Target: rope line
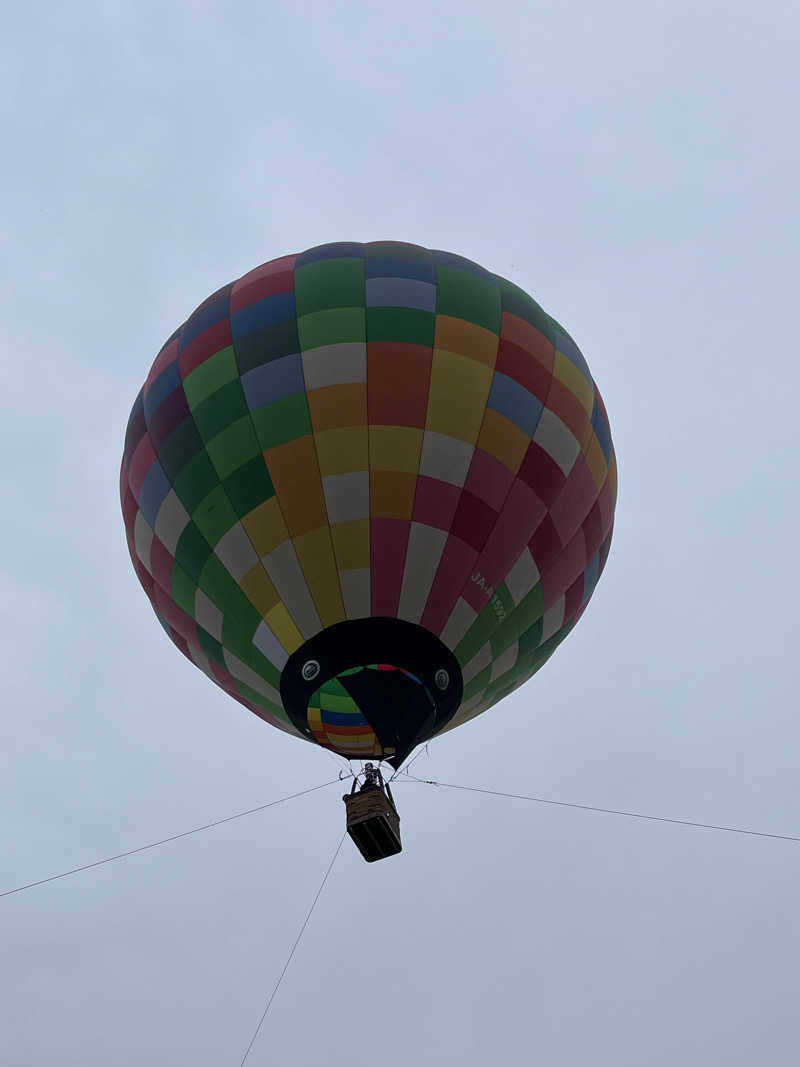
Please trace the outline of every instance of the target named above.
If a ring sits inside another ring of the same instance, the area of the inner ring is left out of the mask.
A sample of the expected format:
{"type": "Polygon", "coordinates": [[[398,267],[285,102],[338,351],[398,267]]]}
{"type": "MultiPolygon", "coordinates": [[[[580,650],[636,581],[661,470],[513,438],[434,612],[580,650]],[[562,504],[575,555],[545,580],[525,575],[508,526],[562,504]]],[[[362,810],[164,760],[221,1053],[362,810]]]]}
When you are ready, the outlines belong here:
{"type": "Polygon", "coordinates": [[[240,1064],[243,1067],[257,1038],[262,1026],[295,953],[302,937],[318,902],[341,849],[343,843],[346,836],[346,831],[341,837],[303,922],[281,972],[270,994],[265,1007],[240,1064]]]}
{"type": "Polygon", "coordinates": [[[429,755],[429,741],[412,757],[410,761],[402,771],[398,769],[390,778],[390,782],[396,780],[400,773],[409,774],[411,766],[415,763],[418,758],[423,755],[429,755]]]}
{"type": "Polygon", "coordinates": [[[612,809],[584,804],[555,800],[543,797],[524,795],[417,778],[408,774],[407,779],[415,782],[453,789],[534,802],[549,805],[621,816],[643,820],[659,822],[777,840],[800,842],[800,836],[764,832],[738,827],[678,819],[645,814],[619,809],[612,809]]]}
{"type": "Polygon", "coordinates": [[[114,861],[134,855],[151,849],[262,811],[321,789],[336,783],[340,779],[334,779],[302,791],[203,825],[109,857],[62,872],[1,892],[0,898],[12,895],[34,887],[58,880],[114,861]]]}

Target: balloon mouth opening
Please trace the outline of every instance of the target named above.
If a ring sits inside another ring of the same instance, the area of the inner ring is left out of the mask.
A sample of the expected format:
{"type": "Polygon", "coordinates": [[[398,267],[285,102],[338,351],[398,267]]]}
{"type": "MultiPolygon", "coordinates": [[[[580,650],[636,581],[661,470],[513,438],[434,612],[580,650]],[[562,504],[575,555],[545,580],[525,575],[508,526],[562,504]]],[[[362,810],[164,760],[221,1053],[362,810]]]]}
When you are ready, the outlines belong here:
{"type": "Polygon", "coordinates": [[[386,761],[397,755],[397,746],[390,737],[381,739],[373,722],[376,703],[385,704],[389,692],[393,697],[399,696],[405,707],[413,707],[417,702],[428,714],[435,713],[435,700],[420,678],[398,665],[385,663],[370,663],[344,669],[319,687],[310,697],[307,712],[308,722],[317,743],[350,759],[375,758],[386,761]],[[399,672],[404,678],[388,677],[389,673],[399,672]],[[408,687],[406,679],[416,688],[408,687]]]}
{"type": "Polygon", "coordinates": [[[457,710],[464,690],[460,667],[452,652],[433,634],[422,626],[384,616],[334,624],[307,641],[288,659],[281,676],[281,697],[292,724],[307,738],[350,759],[379,758],[399,767],[413,748],[436,734],[457,710]]]}

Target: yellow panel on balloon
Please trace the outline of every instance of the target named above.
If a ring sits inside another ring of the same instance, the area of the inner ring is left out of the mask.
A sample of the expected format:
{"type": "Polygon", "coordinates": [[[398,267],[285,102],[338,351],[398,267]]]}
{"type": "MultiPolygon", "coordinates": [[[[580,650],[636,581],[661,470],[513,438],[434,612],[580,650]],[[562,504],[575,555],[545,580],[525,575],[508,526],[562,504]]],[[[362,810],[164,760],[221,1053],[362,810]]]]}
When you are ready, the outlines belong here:
{"type": "Polygon", "coordinates": [[[346,619],[329,527],[326,525],[295,537],[293,543],[311,595],[323,625],[328,626],[346,619]]]}
{"type": "Polygon", "coordinates": [[[437,349],[433,356],[426,429],[463,440],[474,445],[478,438],[494,373],[488,367],[468,357],[437,349]]]}

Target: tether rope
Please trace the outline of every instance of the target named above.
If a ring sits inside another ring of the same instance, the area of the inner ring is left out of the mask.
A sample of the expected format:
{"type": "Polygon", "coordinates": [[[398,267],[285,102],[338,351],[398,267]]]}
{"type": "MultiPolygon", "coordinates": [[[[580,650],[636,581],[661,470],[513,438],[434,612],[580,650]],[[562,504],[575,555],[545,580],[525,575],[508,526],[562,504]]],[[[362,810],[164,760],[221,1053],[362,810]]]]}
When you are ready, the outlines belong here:
{"type": "Polygon", "coordinates": [[[796,842],[800,842],[800,836],[758,831],[745,828],[658,816],[617,809],[613,809],[528,795],[524,795],[418,778],[412,775],[401,775],[395,782],[405,780],[447,788],[527,801],[549,805],[627,817],[631,818],[732,833],[763,838],[796,842]]]}
{"type": "Polygon", "coordinates": [[[307,926],[314,911],[346,837],[346,833],[341,837],[303,922],[281,972],[271,992],[266,1005],[239,1066],[244,1065],[257,1038],[262,1026],[295,953],[307,926]]]}
{"type": "Polygon", "coordinates": [[[337,778],[299,792],[194,828],[112,856],[80,866],[1,892],[0,898],[12,895],[34,887],[58,880],[120,859],[125,858],[192,835],[259,812],[332,785],[341,780],[337,778]]]}

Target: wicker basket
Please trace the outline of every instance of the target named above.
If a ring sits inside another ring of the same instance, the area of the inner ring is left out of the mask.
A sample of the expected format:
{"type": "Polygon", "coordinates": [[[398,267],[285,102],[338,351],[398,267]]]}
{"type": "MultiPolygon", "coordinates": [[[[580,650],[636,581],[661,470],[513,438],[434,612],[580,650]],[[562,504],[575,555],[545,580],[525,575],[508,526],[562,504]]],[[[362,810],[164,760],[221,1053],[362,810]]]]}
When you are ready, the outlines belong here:
{"type": "Polygon", "coordinates": [[[343,796],[346,807],[347,817],[347,831],[359,849],[365,860],[372,862],[401,852],[400,820],[396,810],[382,789],[376,786],[366,788],[359,792],[343,796]]]}

